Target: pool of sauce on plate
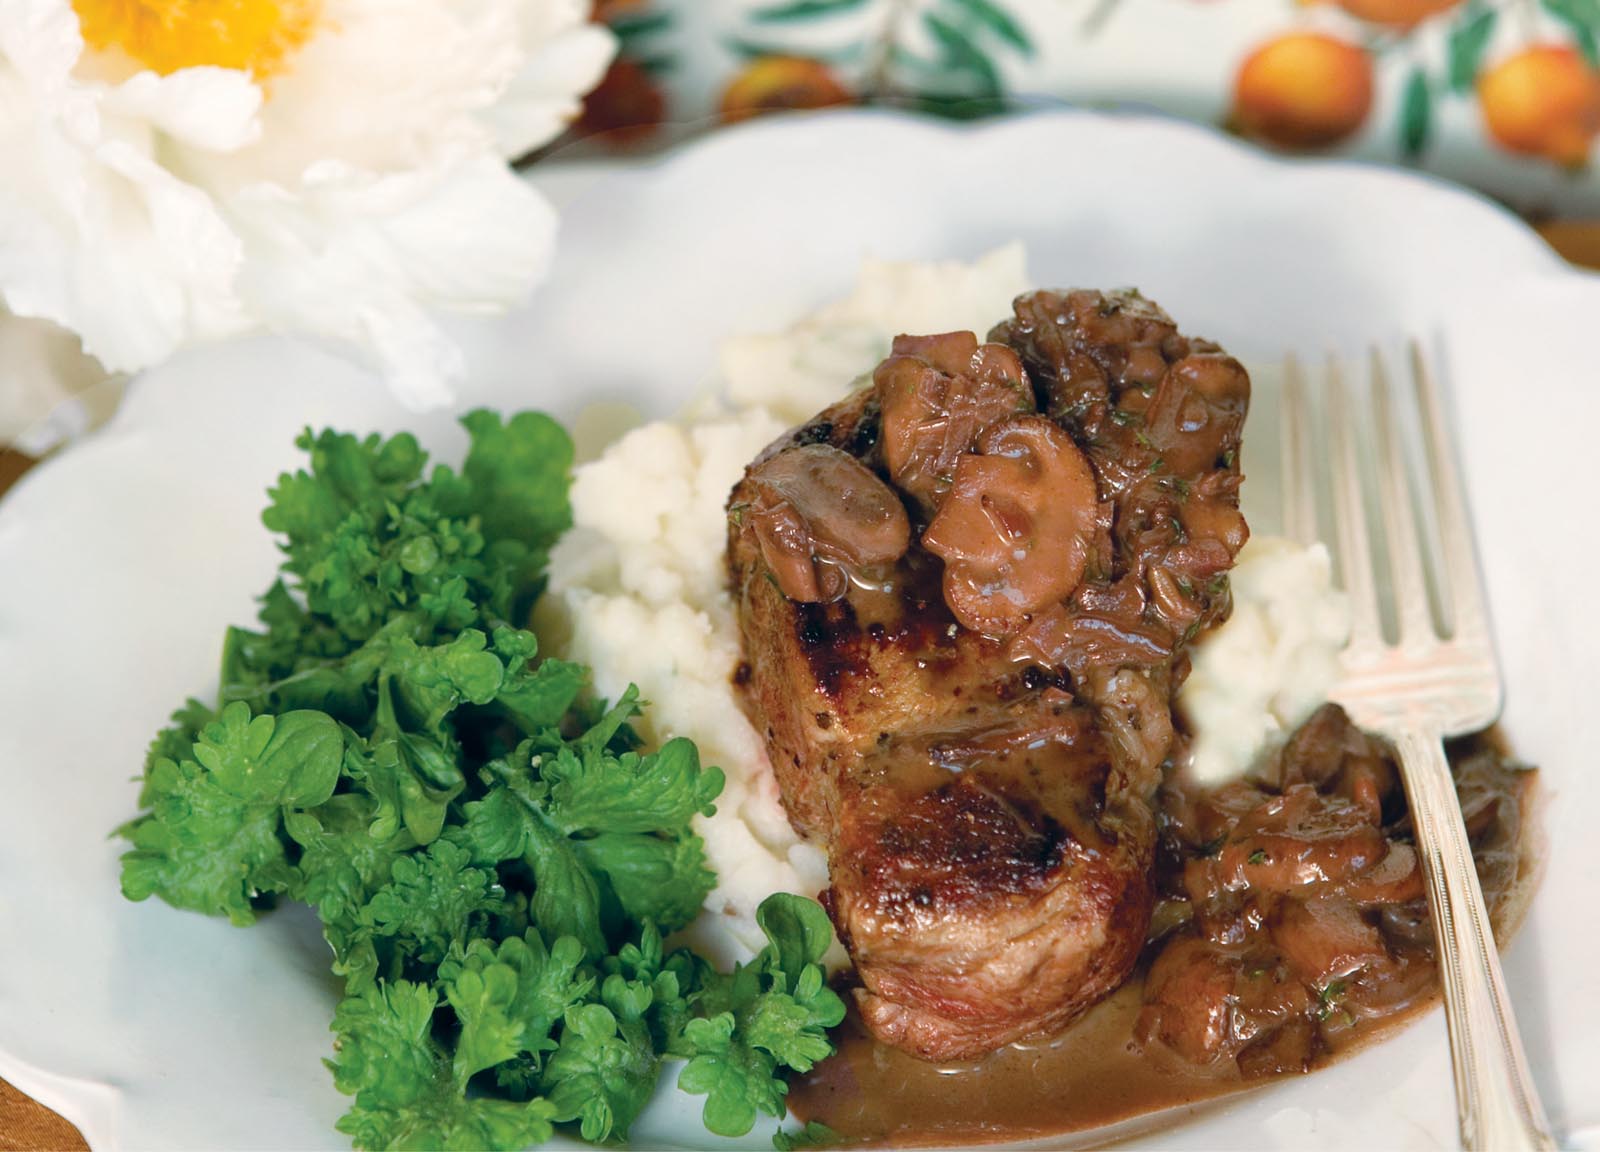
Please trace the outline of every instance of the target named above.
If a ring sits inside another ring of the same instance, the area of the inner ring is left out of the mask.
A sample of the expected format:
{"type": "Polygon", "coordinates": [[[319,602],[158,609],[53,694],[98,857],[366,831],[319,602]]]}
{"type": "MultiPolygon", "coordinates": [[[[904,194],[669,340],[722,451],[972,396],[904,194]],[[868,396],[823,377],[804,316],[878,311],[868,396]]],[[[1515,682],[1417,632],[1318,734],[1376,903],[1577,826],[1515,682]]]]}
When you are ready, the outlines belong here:
{"type": "MultiPolygon", "coordinates": [[[[1095,1131],[1114,1139],[1177,1123],[1205,1104],[1271,1083],[1274,1077],[1241,1079],[1236,1071],[1197,1067],[1157,1050],[1142,1050],[1132,1038],[1142,1002],[1142,971],[1057,1037],[1009,1046],[973,1064],[932,1065],[872,1039],[853,1011],[836,1034],[837,1054],[791,1084],[788,1108],[801,1121],[820,1121],[836,1131],[847,1145],[862,1147],[926,1147],[996,1143],[1095,1131]],[[1135,1129],[1105,1132],[1141,1118],[1148,1122],[1135,1129]]],[[[1359,1040],[1332,1056],[1335,1060],[1401,1027],[1437,1002],[1436,993],[1361,1034],[1359,1040]]]]}

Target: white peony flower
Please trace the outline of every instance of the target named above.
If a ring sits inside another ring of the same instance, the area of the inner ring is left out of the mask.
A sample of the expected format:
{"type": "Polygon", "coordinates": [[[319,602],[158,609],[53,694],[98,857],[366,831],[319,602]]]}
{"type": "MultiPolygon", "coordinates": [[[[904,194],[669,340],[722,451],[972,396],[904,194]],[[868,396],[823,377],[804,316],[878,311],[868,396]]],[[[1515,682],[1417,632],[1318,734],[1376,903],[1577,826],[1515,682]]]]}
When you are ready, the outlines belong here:
{"type": "Polygon", "coordinates": [[[350,346],[376,364],[404,401],[419,408],[448,402],[462,356],[430,317],[435,311],[499,309],[521,300],[545,268],[555,223],[551,209],[505,162],[552,138],[579,111],[581,94],[598,81],[615,47],[608,31],[587,22],[587,0],[3,0],[0,4],[0,210],[0,302],[15,315],[48,319],[80,335],[84,349],[112,371],[133,371],[156,363],[184,344],[259,327],[306,333],[350,346]]]}
{"type": "Polygon", "coordinates": [[[12,316],[0,309],[0,418],[0,446],[9,446],[31,456],[42,456],[54,446],[82,434],[110,416],[121,396],[121,380],[107,378],[103,369],[82,351],[78,337],[51,322],[12,316]]]}

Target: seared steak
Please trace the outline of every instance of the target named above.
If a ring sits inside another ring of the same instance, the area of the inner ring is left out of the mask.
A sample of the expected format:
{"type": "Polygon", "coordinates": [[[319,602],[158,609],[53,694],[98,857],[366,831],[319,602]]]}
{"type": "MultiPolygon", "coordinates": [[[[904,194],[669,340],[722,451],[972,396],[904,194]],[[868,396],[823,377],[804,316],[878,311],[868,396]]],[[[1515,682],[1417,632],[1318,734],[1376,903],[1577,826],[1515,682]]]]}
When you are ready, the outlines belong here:
{"type": "Polygon", "coordinates": [[[1058,1029],[1126,978],[1144,939],[1152,905],[1153,797],[1174,746],[1170,699],[1186,669],[1183,645],[1228,612],[1227,571],[1247,532],[1237,508],[1237,447],[1249,396],[1244,370],[1212,345],[1185,339],[1162,311],[1132,293],[1027,294],[984,345],[969,333],[899,338],[874,383],[780,440],[753,463],[730,498],[729,573],[740,616],[746,666],[740,679],[796,829],[830,846],[829,910],[860,975],[859,1009],[876,1035],[931,1060],[968,1059],[1022,1037],[1058,1029]]]}

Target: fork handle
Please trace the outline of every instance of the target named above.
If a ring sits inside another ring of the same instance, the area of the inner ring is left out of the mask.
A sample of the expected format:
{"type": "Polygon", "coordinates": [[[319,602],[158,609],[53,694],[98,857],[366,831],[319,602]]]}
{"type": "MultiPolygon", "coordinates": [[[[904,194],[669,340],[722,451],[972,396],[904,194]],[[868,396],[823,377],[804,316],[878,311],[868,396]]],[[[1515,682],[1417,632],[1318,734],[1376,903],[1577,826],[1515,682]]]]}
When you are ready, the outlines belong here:
{"type": "Polygon", "coordinates": [[[1390,731],[1399,755],[1426,880],[1438,951],[1455,1081],[1461,1142],[1469,1152],[1506,1152],[1557,1147],[1527,1067],[1475,867],[1454,783],[1438,729],[1414,725],[1390,731]]]}

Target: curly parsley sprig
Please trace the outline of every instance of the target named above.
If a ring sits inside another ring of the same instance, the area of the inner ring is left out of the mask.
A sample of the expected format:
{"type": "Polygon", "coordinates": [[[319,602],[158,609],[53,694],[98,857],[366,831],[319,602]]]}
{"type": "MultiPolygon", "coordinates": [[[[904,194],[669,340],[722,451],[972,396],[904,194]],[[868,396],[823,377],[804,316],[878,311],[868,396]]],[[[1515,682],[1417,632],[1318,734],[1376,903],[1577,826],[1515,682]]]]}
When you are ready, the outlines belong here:
{"type": "Polygon", "coordinates": [[[120,830],[133,846],[123,857],[123,892],[248,924],[279,899],[316,907],[346,992],[334,1015],[334,1084],[354,1101],[337,1126],[360,1147],[525,1148],[570,1122],[590,1141],[622,1140],[654,1090],[664,1058],[684,1059],[679,1087],[706,1096],[705,1125],[721,1135],[744,1135],[760,1114],[783,1116],[787,1073],[806,1070],[833,1050],[826,1034],[845,1012],[819,964],[831,934],[816,903],[779,893],[758,914],[769,945],[750,963],[723,975],[688,950],[663,951],[662,936],[690,923],[715,882],[691,819],[713,813],[724,777],[681,738],[646,753],[629,722],[641,706],[632,687],[608,710],[588,701],[586,668],[540,654],[537,636],[520,626],[541,588],[548,550],[569,524],[570,440],[548,416],[477,411],[464,418],[472,443],[462,469],[433,468],[412,436],[301,435],[311,467],[280,477],[262,521],[281,536],[281,577],[262,597],[257,629],[230,628],[224,640],[220,697],[213,708],[191,700],[150,745],[137,817],[120,830]]]}

